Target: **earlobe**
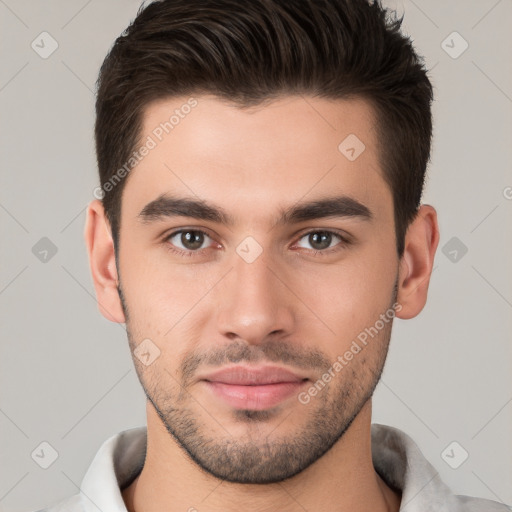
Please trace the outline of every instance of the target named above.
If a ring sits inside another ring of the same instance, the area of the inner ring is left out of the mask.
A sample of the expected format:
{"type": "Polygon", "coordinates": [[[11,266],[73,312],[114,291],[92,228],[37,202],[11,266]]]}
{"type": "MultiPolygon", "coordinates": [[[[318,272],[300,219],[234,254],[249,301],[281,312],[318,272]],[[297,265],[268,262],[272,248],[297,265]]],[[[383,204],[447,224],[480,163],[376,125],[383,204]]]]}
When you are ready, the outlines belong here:
{"type": "Polygon", "coordinates": [[[93,200],[88,206],[84,234],[84,238],[88,254],[90,267],[97,298],[98,307],[103,316],[112,322],[125,323],[125,318],[117,287],[118,283],[118,276],[115,258],[114,246],[108,221],[106,217],[102,203],[98,200],[93,200]]]}
{"type": "Polygon", "coordinates": [[[435,254],[439,240],[439,230],[436,211],[431,205],[421,205],[417,215],[408,228],[405,239],[405,247],[403,255],[400,261],[398,294],[397,300],[402,307],[396,316],[403,319],[413,318],[419,314],[425,305],[435,254]]]}

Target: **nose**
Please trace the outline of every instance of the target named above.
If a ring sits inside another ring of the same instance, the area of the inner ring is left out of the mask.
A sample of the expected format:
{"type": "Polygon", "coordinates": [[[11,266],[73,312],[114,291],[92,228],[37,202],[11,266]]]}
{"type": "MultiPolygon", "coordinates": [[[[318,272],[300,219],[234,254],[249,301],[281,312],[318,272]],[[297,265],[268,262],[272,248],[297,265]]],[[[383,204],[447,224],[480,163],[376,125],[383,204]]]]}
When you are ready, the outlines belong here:
{"type": "Polygon", "coordinates": [[[270,337],[279,338],[286,336],[292,332],[294,321],[292,295],[286,284],[287,279],[275,264],[266,257],[264,252],[254,261],[249,263],[235,253],[233,257],[233,267],[217,289],[218,308],[217,323],[221,335],[230,339],[240,339],[250,344],[260,344],[268,341],[270,337]]]}

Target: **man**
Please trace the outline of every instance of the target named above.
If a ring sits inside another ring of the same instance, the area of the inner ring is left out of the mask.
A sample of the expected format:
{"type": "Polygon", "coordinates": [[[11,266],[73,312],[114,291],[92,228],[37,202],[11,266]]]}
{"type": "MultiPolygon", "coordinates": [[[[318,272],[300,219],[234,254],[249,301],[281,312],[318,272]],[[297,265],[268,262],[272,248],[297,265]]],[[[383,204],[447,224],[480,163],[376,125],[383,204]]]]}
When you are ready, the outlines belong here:
{"type": "Polygon", "coordinates": [[[147,397],[147,426],[120,433],[104,443],[85,477],[79,494],[47,510],[158,511],[412,511],[501,511],[509,508],[496,502],[454,495],[408,436],[396,428],[371,423],[371,397],[383,371],[394,318],[411,319],[424,307],[439,235],[435,208],[420,202],[430,150],[432,88],[421,61],[395,21],[380,4],[361,0],[162,0],[147,5],[114,45],[101,68],[97,95],[96,145],[101,184],[88,208],[85,236],[100,312],[112,322],[125,323],[137,373],[147,397]]]}

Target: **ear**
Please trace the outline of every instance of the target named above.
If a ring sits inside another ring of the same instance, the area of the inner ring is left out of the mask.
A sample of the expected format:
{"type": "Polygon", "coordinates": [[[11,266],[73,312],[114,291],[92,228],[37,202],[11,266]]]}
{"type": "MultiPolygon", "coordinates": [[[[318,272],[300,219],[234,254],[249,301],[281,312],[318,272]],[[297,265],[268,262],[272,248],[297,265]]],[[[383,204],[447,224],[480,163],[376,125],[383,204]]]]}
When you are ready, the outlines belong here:
{"type": "Polygon", "coordinates": [[[114,246],[109,223],[104,211],[103,204],[98,200],[94,200],[88,205],[84,236],[88,253],[90,266],[96,294],[99,311],[110,321],[118,323],[125,323],[125,318],[120,298],[117,290],[118,278],[115,257],[114,246]]]}
{"type": "Polygon", "coordinates": [[[396,310],[396,316],[403,319],[412,318],[419,314],[425,305],[427,298],[427,293],[435,255],[439,240],[439,230],[436,211],[431,205],[421,205],[415,218],[409,226],[405,238],[404,253],[400,261],[398,294],[397,301],[402,307],[396,310]]]}

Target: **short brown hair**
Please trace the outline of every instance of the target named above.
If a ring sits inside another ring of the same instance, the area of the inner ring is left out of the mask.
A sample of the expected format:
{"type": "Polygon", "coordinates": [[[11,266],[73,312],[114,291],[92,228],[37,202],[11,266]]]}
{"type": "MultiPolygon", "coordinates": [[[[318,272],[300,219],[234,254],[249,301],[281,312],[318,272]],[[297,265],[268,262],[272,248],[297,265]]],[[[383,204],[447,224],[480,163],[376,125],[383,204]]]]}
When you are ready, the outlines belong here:
{"type": "Polygon", "coordinates": [[[165,98],[206,93],[228,100],[239,106],[253,106],[284,95],[304,94],[332,99],[359,97],[369,100],[376,114],[381,168],[393,195],[397,253],[402,257],[407,227],[414,218],[420,204],[430,152],[432,133],[431,105],[433,93],[422,59],[415,51],[409,38],[400,33],[403,18],[382,7],[379,0],[158,0],[146,5],[142,4],[134,20],[112,46],[101,67],[97,84],[95,140],[103,203],[112,231],[116,253],[119,242],[121,199],[125,178],[115,186],[104,187],[128,160],[140,141],[144,109],[152,101],[165,98]]]}

